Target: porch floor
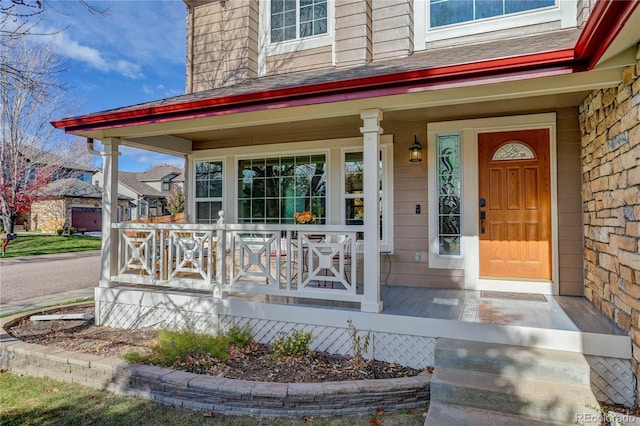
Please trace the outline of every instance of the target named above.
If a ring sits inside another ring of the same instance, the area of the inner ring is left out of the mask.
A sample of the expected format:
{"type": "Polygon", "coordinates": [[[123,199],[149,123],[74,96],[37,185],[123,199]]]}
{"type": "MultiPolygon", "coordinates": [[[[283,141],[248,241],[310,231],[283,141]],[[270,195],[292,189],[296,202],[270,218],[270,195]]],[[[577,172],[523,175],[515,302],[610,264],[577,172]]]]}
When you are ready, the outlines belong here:
{"type": "MultiPolygon", "coordinates": [[[[628,334],[601,312],[586,297],[572,296],[559,296],[523,293],[516,293],[454,289],[439,289],[402,286],[391,286],[383,285],[381,289],[381,298],[383,302],[382,314],[458,321],[476,323],[509,325],[556,330],[576,331],[590,333],[625,336],[628,334]]],[[[308,306],[324,308],[359,311],[359,304],[347,302],[337,302],[274,296],[244,295],[231,296],[267,303],[308,306]]]]}

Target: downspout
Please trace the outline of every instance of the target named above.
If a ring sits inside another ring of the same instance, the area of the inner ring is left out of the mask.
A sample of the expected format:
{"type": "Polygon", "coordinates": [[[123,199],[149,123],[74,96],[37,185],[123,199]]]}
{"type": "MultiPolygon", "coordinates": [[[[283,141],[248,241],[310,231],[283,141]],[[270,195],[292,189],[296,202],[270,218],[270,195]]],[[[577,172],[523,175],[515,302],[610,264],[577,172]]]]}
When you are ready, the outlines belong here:
{"type": "Polygon", "coordinates": [[[93,155],[104,156],[104,152],[94,149],[94,142],[93,138],[86,138],[87,142],[87,151],[91,154],[93,155]]]}

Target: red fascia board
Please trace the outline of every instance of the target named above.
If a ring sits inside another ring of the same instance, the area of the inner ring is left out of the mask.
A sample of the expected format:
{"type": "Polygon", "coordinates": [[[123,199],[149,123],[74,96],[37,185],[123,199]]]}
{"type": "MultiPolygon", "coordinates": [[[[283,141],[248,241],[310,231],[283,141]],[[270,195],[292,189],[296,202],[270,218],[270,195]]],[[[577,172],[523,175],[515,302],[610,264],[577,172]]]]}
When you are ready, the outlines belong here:
{"type": "Polygon", "coordinates": [[[132,125],[142,121],[148,122],[166,121],[170,117],[183,119],[221,108],[231,109],[238,106],[270,103],[288,99],[292,100],[302,97],[325,96],[329,94],[340,95],[351,93],[392,87],[447,82],[452,85],[457,80],[466,80],[487,75],[562,66],[583,66],[576,62],[573,48],[547,52],[430,69],[411,71],[301,86],[201,100],[87,116],[82,116],[53,122],[54,127],[72,131],[86,130],[94,124],[103,129],[128,124],[132,125]]]}
{"type": "Polygon", "coordinates": [[[593,9],[576,43],[575,51],[578,59],[589,59],[589,68],[593,68],[598,61],[611,44],[640,3],[638,0],[598,0],[595,4],[593,9]]]}
{"type": "MultiPolygon", "coordinates": [[[[526,78],[545,77],[555,75],[565,75],[586,70],[586,64],[582,66],[561,66],[539,70],[532,70],[471,77],[458,79],[454,81],[443,80],[427,84],[421,83],[400,86],[390,86],[363,91],[346,93],[322,94],[311,96],[268,101],[268,108],[273,109],[315,105],[334,102],[352,101],[366,98],[388,96],[410,93],[421,92],[438,89],[468,87],[481,83],[486,84],[515,81],[526,78]]],[[[190,112],[188,116],[181,115],[180,119],[194,119],[265,110],[267,101],[251,103],[235,106],[226,106],[190,112]]],[[[152,117],[138,118],[133,121],[122,120],[116,123],[100,123],[66,128],[67,132],[104,130],[120,126],[153,124],[178,120],[175,115],[165,115],[152,117]]]]}

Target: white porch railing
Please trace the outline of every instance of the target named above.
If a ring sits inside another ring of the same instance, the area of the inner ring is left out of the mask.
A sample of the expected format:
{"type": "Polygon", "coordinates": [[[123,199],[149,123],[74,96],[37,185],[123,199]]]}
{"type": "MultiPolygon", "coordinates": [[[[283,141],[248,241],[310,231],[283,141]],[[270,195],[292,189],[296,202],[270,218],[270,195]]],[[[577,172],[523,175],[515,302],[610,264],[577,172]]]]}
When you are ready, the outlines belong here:
{"type": "Polygon", "coordinates": [[[357,283],[359,260],[362,226],[219,224],[207,225],[181,224],[117,223],[111,226],[117,232],[118,254],[116,275],[111,277],[111,282],[213,291],[216,298],[231,292],[357,302],[364,301],[364,286],[357,283]]]}

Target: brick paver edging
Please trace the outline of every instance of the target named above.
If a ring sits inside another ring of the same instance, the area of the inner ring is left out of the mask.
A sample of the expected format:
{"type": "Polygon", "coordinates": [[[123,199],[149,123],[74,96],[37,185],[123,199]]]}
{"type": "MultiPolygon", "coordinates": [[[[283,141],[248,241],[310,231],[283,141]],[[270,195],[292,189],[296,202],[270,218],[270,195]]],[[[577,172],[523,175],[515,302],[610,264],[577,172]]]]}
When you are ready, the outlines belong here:
{"type": "MultiPolygon", "coordinates": [[[[108,358],[24,342],[11,336],[2,328],[0,332],[1,369],[36,377],[46,377],[66,382],[76,383],[117,393],[134,395],[169,405],[222,414],[292,417],[307,416],[326,416],[352,414],[370,414],[378,407],[388,411],[424,408],[429,400],[431,375],[426,372],[414,377],[405,378],[314,383],[280,383],[247,381],[200,375],[152,366],[129,364],[118,358],[108,358]]],[[[3,327],[27,315],[6,318],[1,322],[3,327]]]]}

